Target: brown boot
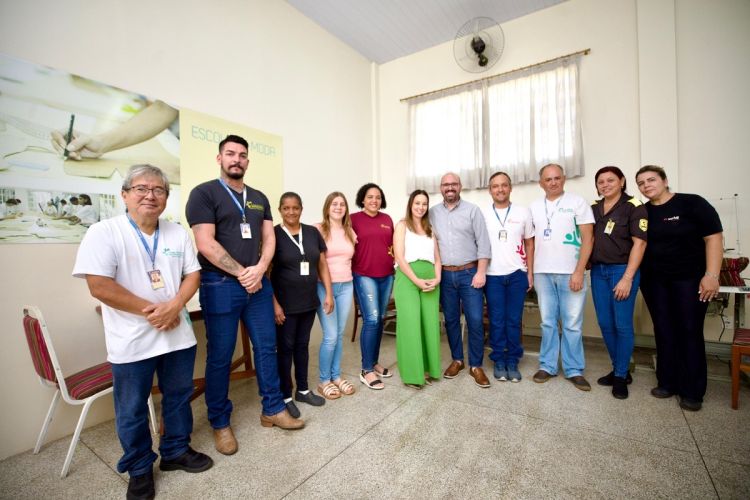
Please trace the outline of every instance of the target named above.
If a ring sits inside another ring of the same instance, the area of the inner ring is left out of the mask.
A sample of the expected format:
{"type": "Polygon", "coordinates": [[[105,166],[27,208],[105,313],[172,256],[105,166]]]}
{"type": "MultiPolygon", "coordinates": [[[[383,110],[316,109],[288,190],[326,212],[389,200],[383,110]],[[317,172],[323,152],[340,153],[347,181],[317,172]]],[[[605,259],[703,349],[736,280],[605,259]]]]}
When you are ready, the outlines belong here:
{"type": "Polygon", "coordinates": [[[214,429],[214,437],[216,450],[225,455],[231,455],[237,452],[238,448],[238,444],[233,434],[232,427],[228,426],[221,429],[214,429]]]}
{"type": "Polygon", "coordinates": [[[305,422],[301,419],[292,417],[286,409],[274,415],[270,416],[263,414],[260,417],[260,422],[263,427],[270,427],[277,426],[283,429],[287,429],[291,430],[304,428],[305,422]]]}

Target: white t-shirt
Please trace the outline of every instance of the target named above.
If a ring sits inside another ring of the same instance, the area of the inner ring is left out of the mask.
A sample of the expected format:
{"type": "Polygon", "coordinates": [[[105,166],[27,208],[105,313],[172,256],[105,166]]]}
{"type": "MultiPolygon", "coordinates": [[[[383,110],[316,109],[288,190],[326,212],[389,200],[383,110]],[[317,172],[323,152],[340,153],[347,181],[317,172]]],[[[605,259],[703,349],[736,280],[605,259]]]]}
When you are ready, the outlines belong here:
{"type": "Polygon", "coordinates": [[[82,225],[89,226],[97,222],[98,218],[95,210],[92,205],[84,205],[79,207],[76,215],[80,220],[82,225]]]}
{"type": "Polygon", "coordinates": [[[413,232],[406,228],[405,232],[404,251],[404,258],[409,263],[419,260],[429,261],[427,262],[435,263],[434,240],[426,235],[420,235],[413,232]]]}
{"type": "Polygon", "coordinates": [[[523,240],[534,237],[534,228],[530,212],[527,208],[511,203],[507,209],[500,209],[494,208],[494,203],[490,203],[481,207],[490,240],[492,256],[487,269],[487,275],[496,276],[504,276],[520,270],[527,271],[527,258],[523,240]],[[501,239],[501,231],[506,231],[505,239],[501,239]]]}
{"type": "Polygon", "coordinates": [[[561,197],[553,201],[548,200],[544,197],[533,202],[530,206],[530,210],[534,224],[535,240],[534,273],[545,273],[572,274],[575,270],[580,253],[581,239],[578,225],[595,223],[591,206],[581,197],[573,193],[565,192],[561,197]]]}
{"type": "MultiPolygon", "coordinates": [[[[116,282],[137,296],[154,303],[168,301],[176,296],[183,276],[200,270],[195,250],[187,232],[179,225],[163,220],[159,221],[159,237],[154,267],[160,271],[165,287],[153,291],[148,273],[152,268],[151,261],[141,241],[125,214],[93,224],[86,233],[79,248],[72,276],[83,278],[89,275],[112,277],[116,282]]],[[[116,309],[102,303],[102,310],[108,359],[112,363],[129,363],[194,346],[196,342],[187,309],[183,309],[178,326],[171,330],[161,332],[152,327],[145,317],[116,309]]],[[[149,247],[153,249],[153,236],[143,234],[149,247]]]]}

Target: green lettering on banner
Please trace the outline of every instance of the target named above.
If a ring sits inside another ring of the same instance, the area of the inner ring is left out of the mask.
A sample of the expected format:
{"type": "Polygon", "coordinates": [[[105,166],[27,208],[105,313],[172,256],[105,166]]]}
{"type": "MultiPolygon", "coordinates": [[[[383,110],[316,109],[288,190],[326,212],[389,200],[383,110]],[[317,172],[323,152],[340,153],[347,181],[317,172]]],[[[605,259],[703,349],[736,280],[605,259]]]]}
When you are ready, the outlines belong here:
{"type": "MultiPolygon", "coordinates": [[[[191,128],[191,135],[194,139],[219,144],[227,135],[222,132],[193,125],[191,128]]],[[[274,146],[256,142],[249,141],[249,151],[266,156],[276,156],[276,151],[274,146]]]]}

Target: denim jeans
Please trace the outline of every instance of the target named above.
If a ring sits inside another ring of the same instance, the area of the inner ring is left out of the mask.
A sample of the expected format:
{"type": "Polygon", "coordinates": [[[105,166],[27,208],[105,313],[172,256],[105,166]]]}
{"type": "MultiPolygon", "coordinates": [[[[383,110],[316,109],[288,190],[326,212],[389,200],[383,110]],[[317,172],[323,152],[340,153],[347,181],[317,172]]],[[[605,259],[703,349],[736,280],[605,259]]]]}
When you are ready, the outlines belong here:
{"type": "Polygon", "coordinates": [[[528,277],[526,271],[518,270],[510,274],[502,276],[487,276],[485,290],[489,322],[489,341],[492,351],[489,357],[493,362],[500,362],[510,367],[517,367],[520,359],[523,355],[523,348],[521,344],[521,325],[524,303],[528,286],[528,277]]]}
{"type": "Polygon", "coordinates": [[[228,397],[230,367],[236,343],[238,324],[241,319],[247,329],[253,348],[256,379],[262,401],[262,412],[266,415],[274,415],[284,410],[285,406],[279,387],[276,347],[276,332],[272,298],[274,293],[270,282],[265,276],[262,281],[262,288],[253,294],[248,294],[236,278],[231,278],[215,272],[202,272],[199,296],[206,329],[207,345],[207,357],[205,374],[206,382],[205,398],[208,411],[208,418],[214,430],[230,426],[230,418],[233,407],[228,397]]]}
{"type": "Polygon", "coordinates": [[[158,375],[158,385],[162,394],[162,415],[164,427],[164,434],[160,439],[159,450],[162,459],[169,460],[176,458],[187,451],[193,427],[193,421],[190,399],[193,392],[193,375],[196,353],[196,346],[129,363],[112,364],[114,387],[113,391],[116,429],[124,454],[117,464],[117,470],[121,473],[127,472],[132,476],[142,475],[152,470],[152,465],[158,456],[152,450],[152,440],[149,427],[148,410],[148,399],[153,383],[154,373],[158,375]]]}
{"type": "Polygon", "coordinates": [[[582,337],[582,327],[583,315],[586,293],[586,283],[584,279],[583,288],[577,292],[571,291],[569,286],[570,274],[534,273],[534,284],[538,297],[541,318],[542,340],[539,357],[540,368],[552,375],[556,375],[558,371],[558,357],[562,350],[562,364],[565,377],[569,378],[578,375],[582,375],[585,367],[585,361],[582,337]],[[562,346],[558,324],[559,320],[562,324],[562,346]]]}
{"type": "Polygon", "coordinates": [[[362,358],[362,369],[366,371],[372,371],[378,362],[381,341],[384,327],[383,320],[390,298],[394,279],[394,275],[378,278],[368,277],[354,273],[354,288],[362,315],[363,321],[360,337],[360,343],[362,358]]]}
{"type": "Polygon", "coordinates": [[[332,289],[334,301],[334,311],[330,314],[325,314],[322,305],[325,298],[325,287],[319,282],[317,290],[321,304],[317,311],[322,330],[322,339],[319,352],[319,374],[320,382],[324,383],[334,380],[338,380],[341,376],[340,366],[343,346],[343,334],[352,305],[353,291],[353,282],[332,283],[332,289]]]}
{"type": "Polygon", "coordinates": [[[633,313],[640,280],[640,271],[636,272],[633,278],[629,297],[624,300],[615,300],[613,290],[622,277],[627,267],[627,264],[593,264],[591,271],[591,284],[592,296],[599,326],[613,365],[614,376],[626,378],[634,345],[633,313]]]}
{"type": "Polygon", "coordinates": [[[440,288],[440,304],[443,310],[446,332],[450,347],[452,359],[459,362],[464,360],[463,346],[460,328],[460,317],[462,310],[468,326],[469,363],[471,367],[481,367],[483,362],[483,355],[484,333],[483,318],[484,292],[482,288],[475,288],[470,285],[477,271],[476,267],[468,269],[457,271],[450,271],[442,270],[440,288]]]}

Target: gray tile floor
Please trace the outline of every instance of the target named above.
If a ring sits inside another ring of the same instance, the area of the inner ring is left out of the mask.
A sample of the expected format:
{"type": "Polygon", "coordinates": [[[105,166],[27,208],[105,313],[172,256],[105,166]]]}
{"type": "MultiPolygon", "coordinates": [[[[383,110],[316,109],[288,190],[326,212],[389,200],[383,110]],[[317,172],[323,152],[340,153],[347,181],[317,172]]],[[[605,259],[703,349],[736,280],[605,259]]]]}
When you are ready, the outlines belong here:
{"type": "MultiPolygon", "coordinates": [[[[235,407],[233,424],[241,449],[229,458],[215,451],[202,397],[194,402],[195,429],[192,446],[213,456],[216,465],[204,474],[155,471],[157,494],[159,498],[261,498],[482,498],[750,498],[750,388],[742,387],[739,412],[729,408],[730,390],[726,365],[712,360],[710,370],[720,376],[711,378],[703,410],[697,413],[682,412],[676,399],[658,400],[648,394],[655,381],[654,372],[644,365],[637,366],[629,400],[615,400],[607,389],[594,384],[592,392],[583,394],[560,376],[541,386],[530,381],[538,359],[531,353],[520,363],[524,380],[517,384],[496,382],[488,389],[478,388],[464,370],[455,380],[441,380],[419,392],[402,385],[397,375],[387,380],[385,391],[370,391],[358,382],[359,346],[346,338],[343,365],[345,376],[356,383],[357,393],[316,408],[300,405],[308,427],[296,433],[259,426],[260,405],[253,379],[232,383],[231,394],[235,407]]],[[[28,452],[0,461],[0,498],[124,498],[127,478],[113,470],[121,452],[112,421],[84,430],[67,479],[58,479],[69,437],[46,445],[37,456],[28,452]]],[[[586,343],[587,375],[591,382],[609,370],[608,356],[599,342],[586,343]]],[[[394,336],[384,336],[380,362],[397,371],[394,336]]],[[[316,328],[311,348],[310,382],[317,380],[317,350],[320,335],[316,328]]],[[[539,340],[528,336],[527,350],[535,351],[539,340]]],[[[443,339],[443,366],[450,360],[448,346],[443,339]]],[[[635,359],[649,359],[648,353],[640,352],[635,359]]],[[[490,361],[485,359],[485,368],[491,373],[490,361]]]]}

